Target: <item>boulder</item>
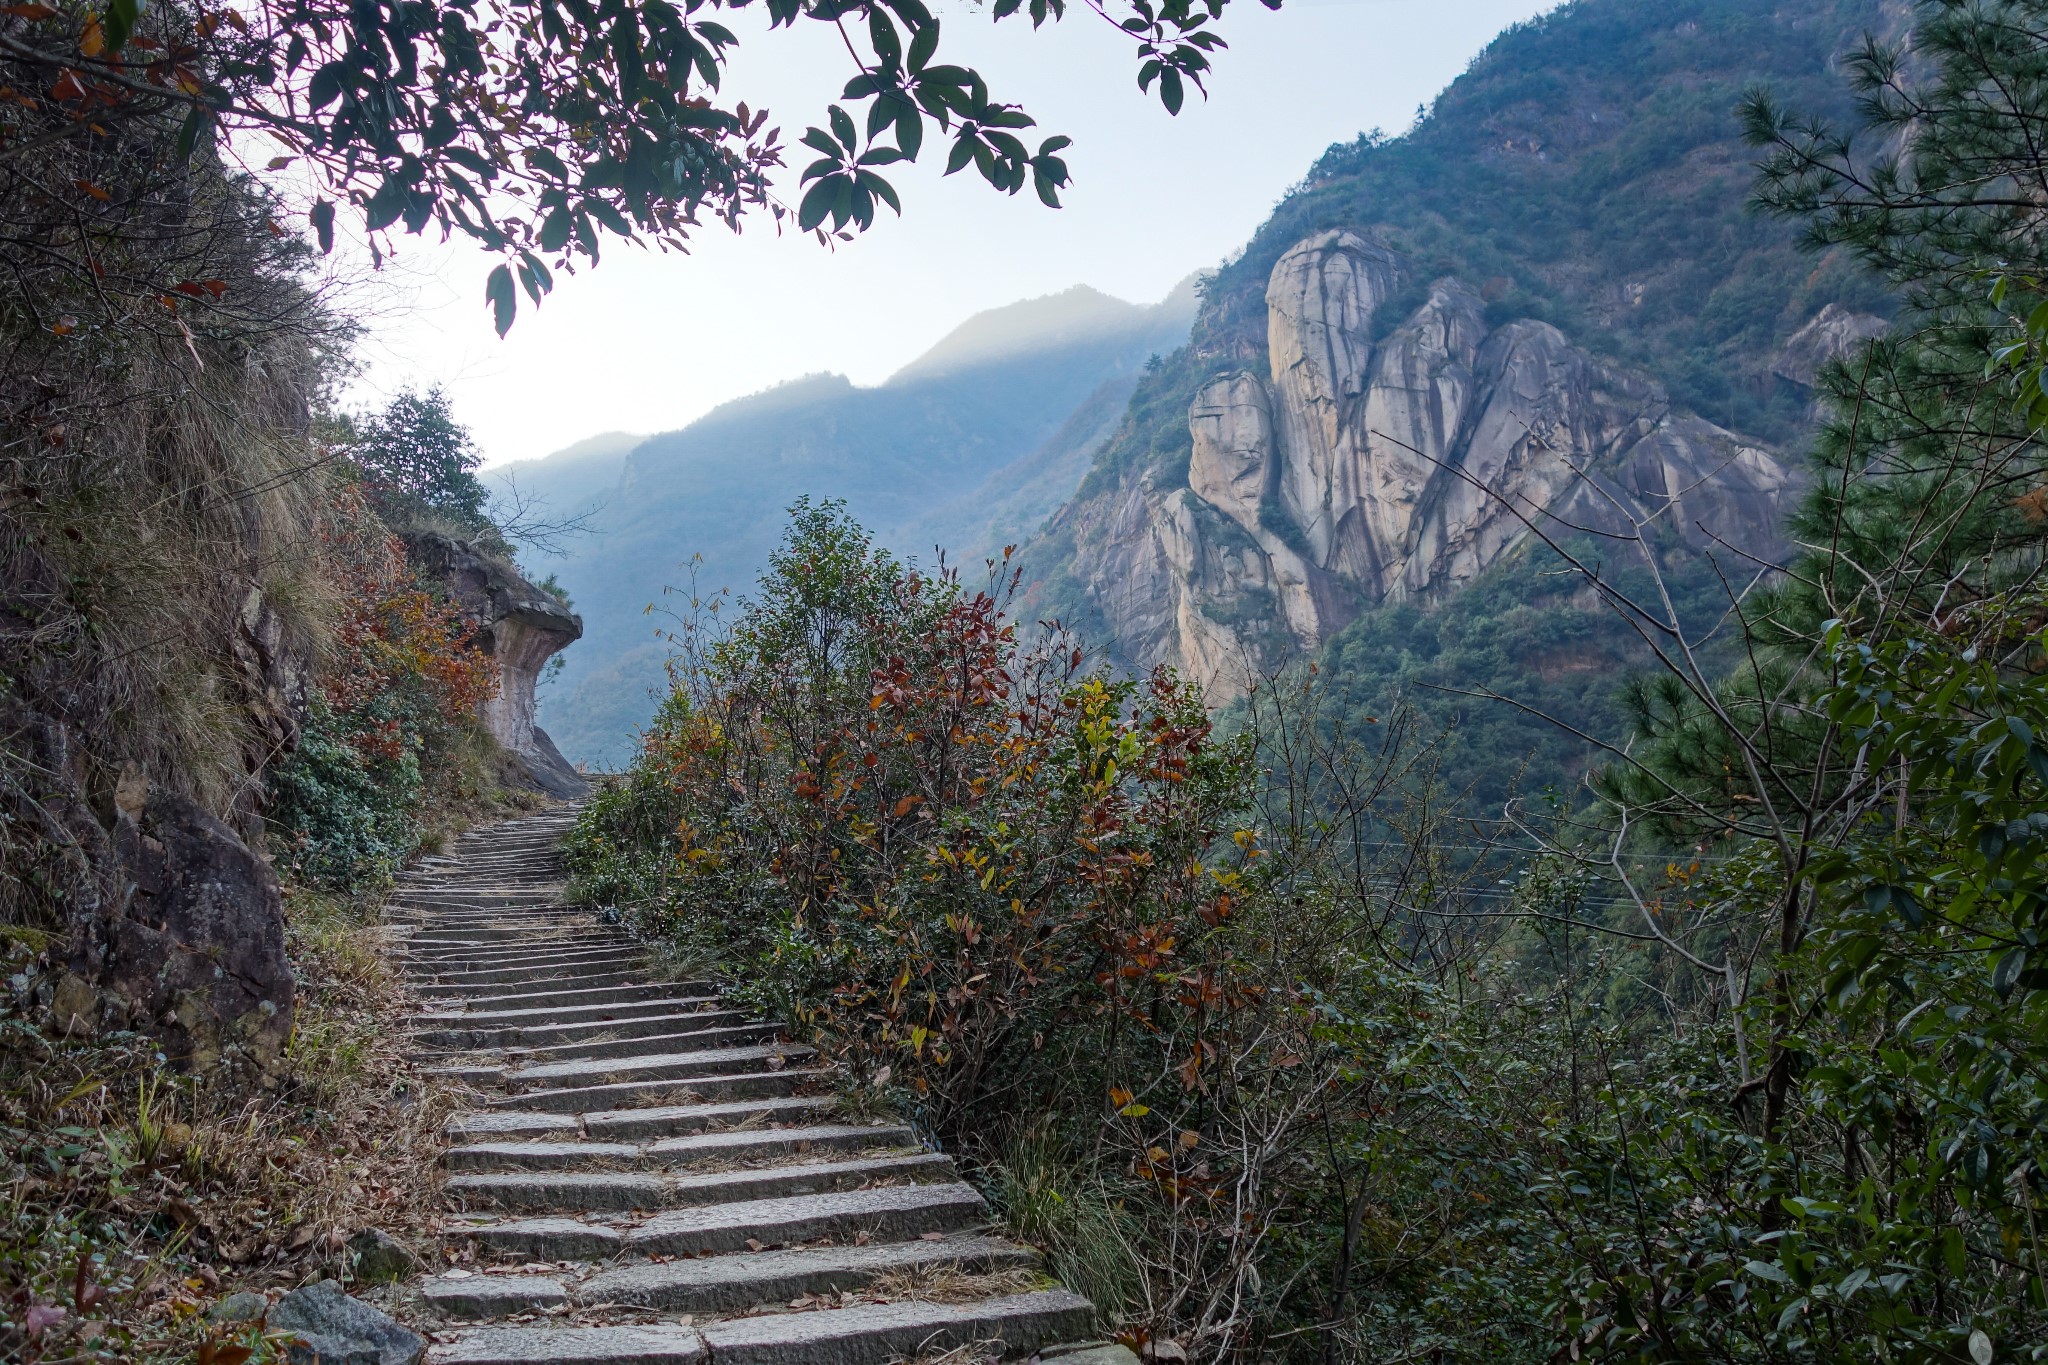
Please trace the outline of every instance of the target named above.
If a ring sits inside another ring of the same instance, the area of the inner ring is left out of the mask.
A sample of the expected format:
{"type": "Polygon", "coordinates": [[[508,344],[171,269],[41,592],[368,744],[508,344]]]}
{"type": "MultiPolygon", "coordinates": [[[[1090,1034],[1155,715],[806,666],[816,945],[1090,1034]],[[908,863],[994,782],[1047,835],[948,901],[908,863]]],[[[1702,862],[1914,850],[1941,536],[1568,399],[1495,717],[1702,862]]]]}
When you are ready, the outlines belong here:
{"type": "Polygon", "coordinates": [[[230,827],[179,792],[153,784],[134,766],[121,771],[103,813],[88,791],[84,755],[72,726],[11,703],[0,707],[0,746],[32,763],[38,780],[32,797],[14,815],[36,821],[35,861],[17,868],[20,880],[0,889],[0,905],[9,893],[38,886],[63,908],[68,936],[47,984],[51,1023],[60,1033],[89,1034],[102,1029],[133,1029],[157,1037],[172,1063],[198,1072],[226,1068],[263,1082],[276,1074],[292,1024],[295,986],[285,954],[281,895],[272,869],[230,827]]]}
{"type": "Polygon", "coordinates": [[[246,1291],[242,1291],[225,1296],[211,1307],[206,1314],[208,1321],[217,1324],[234,1324],[259,1321],[265,1317],[269,1310],[269,1302],[263,1294],[246,1291]]]}
{"type": "Polygon", "coordinates": [[[416,1260],[408,1249],[381,1229],[368,1228],[348,1240],[347,1249],[355,1278],[361,1282],[375,1283],[406,1278],[416,1269],[416,1260]]]}
{"type": "Polygon", "coordinates": [[[270,1309],[269,1330],[290,1335],[284,1357],[294,1365],[418,1365],[425,1355],[425,1340],[377,1309],[345,1294],[335,1281],[324,1280],[285,1295],[270,1309]]]}
{"type": "Polygon", "coordinates": [[[280,1065],[293,1021],[295,984],[286,954],[281,893],[273,870],[229,827],[177,792],[153,787],[126,800],[117,788],[114,840],[130,882],[116,912],[101,917],[80,954],[108,1004],[160,1039],[173,1061],[200,1072],[225,1066],[269,1079],[280,1065]]]}

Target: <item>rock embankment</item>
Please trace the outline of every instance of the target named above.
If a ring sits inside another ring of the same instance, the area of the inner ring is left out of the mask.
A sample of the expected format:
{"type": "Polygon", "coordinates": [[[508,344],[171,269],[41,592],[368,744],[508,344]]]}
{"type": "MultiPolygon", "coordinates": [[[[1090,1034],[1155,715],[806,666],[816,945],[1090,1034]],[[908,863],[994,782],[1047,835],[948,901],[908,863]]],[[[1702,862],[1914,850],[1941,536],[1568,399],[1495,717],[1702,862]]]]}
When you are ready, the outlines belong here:
{"type": "Polygon", "coordinates": [[[620,932],[565,904],[555,847],[572,815],[560,810],[482,831],[406,878],[394,912],[407,927],[405,958],[426,1002],[410,1030],[435,1068],[478,1088],[485,1100],[450,1124],[442,1240],[461,1266],[414,1282],[402,1302],[437,1341],[429,1359],[447,1365],[705,1363],[744,1365],[873,1365],[958,1351],[957,1360],[1037,1357],[1070,1365],[1130,1365],[1127,1350],[1099,1343],[1091,1304],[1042,1276],[1035,1252],[993,1231],[989,1207],[945,1155],[924,1149],[907,1126],[840,1113],[827,1065],[778,1026],[729,1007],[713,982],[660,980],[620,932]]]}

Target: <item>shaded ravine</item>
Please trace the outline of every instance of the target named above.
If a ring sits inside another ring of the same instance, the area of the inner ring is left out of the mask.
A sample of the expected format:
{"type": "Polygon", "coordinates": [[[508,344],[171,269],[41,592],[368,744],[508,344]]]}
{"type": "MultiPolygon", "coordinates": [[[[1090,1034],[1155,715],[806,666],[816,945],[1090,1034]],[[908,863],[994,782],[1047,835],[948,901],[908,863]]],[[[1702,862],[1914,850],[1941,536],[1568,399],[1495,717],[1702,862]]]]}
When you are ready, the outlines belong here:
{"type": "Polygon", "coordinates": [[[1127,1349],[1101,1344],[1090,1303],[1042,1276],[1036,1252],[991,1230],[989,1208],[945,1155],[924,1150],[904,1125],[849,1120],[837,1112],[828,1067],[775,1023],[751,1020],[722,1002],[714,983],[659,981],[626,936],[565,902],[557,846],[575,814],[567,807],[477,832],[405,876],[392,904],[407,969],[426,1003],[411,1035],[430,1068],[478,1088],[483,1104],[449,1123],[442,1243],[473,1248],[474,1264],[417,1281],[402,1294],[403,1308],[434,1336],[430,1362],[620,1365],[689,1361],[760,1365],[875,1365],[960,1352],[948,1360],[1040,1358],[1066,1365],[1135,1365],[1127,1349]]]}

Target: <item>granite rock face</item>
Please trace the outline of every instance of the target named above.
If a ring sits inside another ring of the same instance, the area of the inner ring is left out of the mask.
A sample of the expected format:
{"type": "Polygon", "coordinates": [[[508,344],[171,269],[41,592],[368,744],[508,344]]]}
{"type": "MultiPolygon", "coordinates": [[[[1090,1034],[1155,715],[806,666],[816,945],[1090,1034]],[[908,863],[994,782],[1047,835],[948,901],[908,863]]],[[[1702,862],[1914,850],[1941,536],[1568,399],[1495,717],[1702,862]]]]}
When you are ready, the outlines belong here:
{"type": "Polygon", "coordinates": [[[499,693],[482,707],[481,718],[487,729],[524,769],[535,788],[557,797],[574,797],[588,791],[588,782],[569,764],[537,722],[535,688],[542,666],[583,634],[583,620],[553,596],[532,584],[507,562],[469,543],[432,532],[406,536],[407,555],[418,569],[434,578],[461,609],[480,623],[479,644],[494,656],[500,669],[499,693]]]}
{"type": "MultiPolygon", "coordinates": [[[[1301,241],[1276,262],[1266,291],[1267,364],[1224,371],[1197,390],[1189,409],[1190,454],[1185,481],[1155,467],[1125,473],[1117,487],[1062,512],[1077,551],[1074,568],[1132,664],[1174,663],[1200,680],[1219,703],[1240,693],[1249,680],[1324,641],[1366,608],[1391,600],[1432,597],[1470,582],[1543,529],[1637,529],[1664,544],[1773,558],[1784,550],[1776,527],[1792,478],[1774,454],[1675,406],[1650,376],[1591,356],[1549,323],[1525,319],[1491,325],[1481,296],[1457,278],[1435,280],[1422,304],[1390,326],[1380,313],[1402,284],[1403,259],[1361,234],[1330,230],[1301,241]]],[[[1815,346],[1863,329],[1860,321],[1835,319],[1815,346]]]]}
{"type": "Polygon", "coordinates": [[[133,767],[119,774],[104,813],[89,792],[82,746],[72,726],[18,706],[0,713],[0,737],[11,752],[35,763],[42,777],[42,846],[61,867],[21,869],[29,876],[62,876],[67,889],[68,933],[50,987],[53,1025],[69,1034],[128,1028],[154,1035],[173,1064],[194,1071],[227,1070],[262,1082],[276,1075],[291,1028],[296,986],[285,953],[282,900],[274,873],[232,828],[180,792],[152,783],[133,767]]]}

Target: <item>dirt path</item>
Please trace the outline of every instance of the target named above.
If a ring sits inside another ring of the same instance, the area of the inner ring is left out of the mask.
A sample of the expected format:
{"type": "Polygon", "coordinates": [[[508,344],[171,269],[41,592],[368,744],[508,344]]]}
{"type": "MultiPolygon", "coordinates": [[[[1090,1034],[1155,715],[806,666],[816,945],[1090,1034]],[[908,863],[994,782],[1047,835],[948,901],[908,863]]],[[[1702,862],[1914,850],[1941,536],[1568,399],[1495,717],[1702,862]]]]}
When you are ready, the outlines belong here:
{"type": "Polygon", "coordinates": [[[445,1244],[474,1246],[474,1266],[416,1282],[406,1303],[438,1341],[428,1359],[441,1365],[617,1365],[687,1361],[742,1365],[873,1365],[914,1358],[1039,1358],[1065,1365],[1134,1365],[1124,1348],[1094,1344],[1090,1304],[1039,1274],[1036,1253],[990,1232],[988,1207],[943,1154],[925,1151],[902,1125],[849,1121],[836,1112],[827,1069],[779,1028],[726,1007],[712,982],[668,983],[649,977],[631,943],[591,915],[564,907],[556,845],[574,814],[560,810],[482,830],[406,877],[392,907],[427,1012],[408,1022],[420,1053],[490,1096],[448,1127],[445,1244]]]}

